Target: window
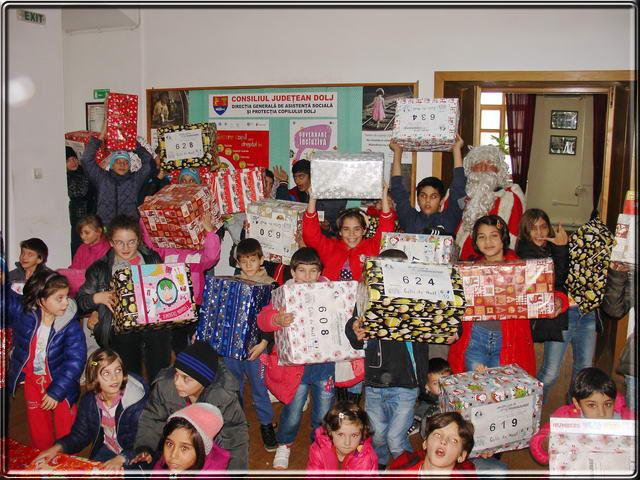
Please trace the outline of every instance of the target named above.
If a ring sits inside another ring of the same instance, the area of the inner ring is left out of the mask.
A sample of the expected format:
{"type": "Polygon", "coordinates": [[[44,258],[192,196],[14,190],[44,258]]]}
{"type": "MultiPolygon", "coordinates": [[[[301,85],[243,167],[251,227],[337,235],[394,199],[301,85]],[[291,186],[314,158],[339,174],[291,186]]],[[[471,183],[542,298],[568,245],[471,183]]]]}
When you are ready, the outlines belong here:
{"type": "MultiPolygon", "coordinates": [[[[488,91],[482,91],[480,95],[480,145],[495,145],[500,147],[501,142],[508,152],[508,136],[506,114],[506,97],[502,92],[488,91]]],[[[504,154],[508,165],[509,174],[511,174],[512,168],[510,155],[504,154]]]]}

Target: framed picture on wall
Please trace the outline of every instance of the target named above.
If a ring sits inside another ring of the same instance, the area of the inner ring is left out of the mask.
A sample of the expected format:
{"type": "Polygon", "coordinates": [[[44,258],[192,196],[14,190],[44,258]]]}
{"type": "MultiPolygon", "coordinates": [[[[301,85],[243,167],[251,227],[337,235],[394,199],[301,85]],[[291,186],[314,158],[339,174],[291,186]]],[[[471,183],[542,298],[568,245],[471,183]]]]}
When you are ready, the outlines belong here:
{"type": "Polygon", "coordinates": [[[550,129],[565,129],[576,130],[578,122],[578,111],[551,110],[551,120],[550,129]]]}
{"type": "Polygon", "coordinates": [[[103,126],[105,112],[104,111],[104,101],[100,102],[86,102],[85,106],[86,112],[86,130],[91,131],[100,132],[103,126]]]}
{"type": "Polygon", "coordinates": [[[550,138],[549,154],[570,155],[576,155],[576,150],[577,136],[558,136],[552,135],[550,138]]]}

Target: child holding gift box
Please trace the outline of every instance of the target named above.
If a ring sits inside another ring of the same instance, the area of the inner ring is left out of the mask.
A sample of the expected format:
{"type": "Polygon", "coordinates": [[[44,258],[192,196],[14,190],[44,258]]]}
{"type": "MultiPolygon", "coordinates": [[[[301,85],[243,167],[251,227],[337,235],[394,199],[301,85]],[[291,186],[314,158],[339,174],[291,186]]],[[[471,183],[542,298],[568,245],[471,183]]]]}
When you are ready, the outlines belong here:
{"type": "Polygon", "coordinates": [[[391,169],[391,192],[396,208],[401,229],[408,233],[422,233],[426,227],[443,227],[445,232],[450,235],[454,233],[462,217],[463,209],[460,204],[466,195],[465,189],[466,179],[464,172],[461,153],[464,142],[458,134],[453,148],[454,168],[453,179],[449,187],[450,193],[446,209],[440,211],[445,192],[444,186],[441,180],[436,177],[428,177],[421,180],[416,187],[417,200],[419,211],[411,207],[408,194],[402,182],[401,161],[403,149],[397,142],[391,140],[389,147],[394,153],[394,158],[391,169]]]}
{"type": "Polygon", "coordinates": [[[111,249],[87,269],[85,282],[78,292],[77,301],[81,310],[85,312],[98,311],[99,320],[94,329],[94,336],[101,347],[111,346],[122,358],[127,371],[142,375],[143,355],[149,381],[152,382],[159,371],[170,364],[171,346],[171,331],[166,329],[120,334],[113,332],[112,315],[115,304],[115,293],[110,286],[113,275],[117,270],[139,264],[160,264],[162,260],[159,255],[141,243],[141,234],[138,222],[135,218],[125,215],[119,215],[111,221],[107,233],[111,249]]]}
{"type": "MultiPolygon", "coordinates": [[[[264,351],[269,342],[273,342],[273,333],[262,332],[260,342],[249,350],[250,355],[245,361],[229,357],[224,357],[225,364],[242,385],[244,381],[244,374],[248,378],[255,411],[260,423],[260,431],[265,450],[271,452],[277,449],[276,437],[273,424],[273,411],[269,394],[264,382],[264,370],[259,359],[260,354],[264,351]]],[[[247,238],[239,242],[236,249],[236,258],[242,272],[235,277],[262,283],[277,286],[275,280],[267,274],[263,266],[264,256],[260,243],[256,239],[247,238]]],[[[244,387],[240,388],[240,400],[243,405],[244,387]]]]}
{"type": "Polygon", "coordinates": [[[421,434],[424,440],[422,446],[424,450],[414,453],[404,453],[395,460],[390,467],[391,470],[417,471],[416,476],[421,476],[429,474],[450,476],[455,477],[455,471],[466,471],[463,477],[476,476],[471,472],[475,471],[474,464],[466,459],[469,453],[473,450],[474,442],[474,427],[472,423],[464,419],[458,412],[448,412],[435,415],[422,421],[421,434]]]}
{"type": "MultiPolygon", "coordinates": [[[[369,339],[364,343],[365,331],[362,325],[363,320],[354,316],[345,326],[345,332],[353,349],[365,349],[365,370],[364,374],[365,394],[365,409],[369,416],[374,431],[373,445],[378,457],[380,471],[385,469],[390,455],[395,459],[405,451],[411,452],[412,448],[407,432],[413,421],[414,411],[420,383],[427,379],[429,346],[425,343],[390,341],[375,339],[369,339]]],[[[407,259],[406,254],[400,250],[389,249],[380,253],[381,257],[400,259],[407,259]]]]}
{"type": "Polygon", "coordinates": [[[142,164],[141,168],[134,173],[130,171],[130,158],[126,151],[119,150],[112,152],[108,171],[103,170],[96,162],[96,153],[106,137],[106,130],[107,126],[105,121],[99,138],[91,137],[81,159],[81,163],[86,175],[97,189],[97,214],[107,224],[117,215],[124,214],[138,218],[137,201],[139,192],[146,180],[151,169],[152,155],[140,143],[136,142],[136,153],[140,159],[142,164]]]}
{"type": "MultiPolygon", "coordinates": [[[[261,356],[261,362],[266,363],[265,382],[269,389],[285,406],[281,414],[279,426],[276,435],[278,445],[273,463],[274,469],[288,469],[290,447],[298,432],[304,404],[310,388],[312,399],[312,441],[314,430],[319,427],[324,416],[330,408],[334,395],[335,362],[315,364],[283,366],[278,364],[278,352],[275,348],[269,354],[261,356]]],[[[286,283],[307,283],[328,280],[321,276],[322,263],[318,254],[313,248],[305,247],[298,250],[293,254],[290,267],[293,278],[286,283]]],[[[265,332],[273,332],[291,324],[294,319],[294,313],[278,312],[271,303],[262,309],[257,318],[259,328],[265,332]]]]}
{"type": "Polygon", "coordinates": [[[139,377],[127,373],[119,355],[111,349],[99,349],[90,356],[85,369],[86,391],[78,405],[78,415],[69,434],[57,440],[53,446],[39,454],[32,462],[47,462],[59,453],[76,454],[91,444],[90,459],[103,462],[108,469],[118,470],[129,463],[135,456],[133,448],[138,425],[138,419],[146,401],[148,388],[145,382],[139,377]]]}
{"type": "Polygon", "coordinates": [[[0,308],[7,310],[7,327],[12,328],[13,350],[11,354],[7,385],[10,392],[14,395],[19,382],[24,381],[24,392],[31,445],[39,449],[49,448],[57,437],[65,435],[70,431],[76,412],[75,403],[79,393],[79,381],[86,358],[86,348],[81,326],[78,321],[78,310],[74,301],[68,298],[69,284],[65,276],[48,270],[42,270],[33,274],[26,283],[22,297],[13,291],[8,291],[7,301],[0,308]]]}
{"type": "Polygon", "coordinates": [[[325,416],[322,425],[315,430],[315,439],[310,448],[308,456],[307,470],[314,471],[373,471],[377,469],[377,456],[372,446],[371,433],[367,413],[353,402],[337,402],[325,416]]]}
{"type": "MultiPolygon", "coordinates": [[[[578,373],[572,383],[570,391],[571,405],[562,406],[551,415],[552,417],[571,418],[616,419],[635,419],[635,414],[626,408],[624,397],[618,393],[615,383],[607,374],[596,368],[590,367],[582,370],[578,373]]],[[[535,460],[542,464],[549,464],[549,445],[550,423],[546,423],[531,439],[530,450],[535,460]]]]}

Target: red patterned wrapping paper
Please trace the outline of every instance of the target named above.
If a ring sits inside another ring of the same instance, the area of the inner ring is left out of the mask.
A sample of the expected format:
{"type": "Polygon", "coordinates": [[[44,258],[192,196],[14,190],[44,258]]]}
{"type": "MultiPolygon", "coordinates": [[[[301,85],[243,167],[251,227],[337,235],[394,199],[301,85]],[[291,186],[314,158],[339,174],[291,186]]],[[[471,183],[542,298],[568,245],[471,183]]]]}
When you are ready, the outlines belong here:
{"type": "Polygon", "coordinates": [[[543,259],[512,261],[501,263],[480,263],[460,262],[456,264],[462,279],[466,303],[464,321],[479,321],[517,319],[553,318],[555,306],[553,290],[555,278],[552,259],[543,259]]]}
{"type": "Polygon", "coordinates": [[[222,214],[227,214],[245,212],[249,203],[264,199],[264,168],[260,167],[253,167],[239,170],[232,170],[226,169],[213,172],[211,186],[214,198],[217,202],[222,214]]]}
{"type": "Polygon", "coordinates": [[[215,230],[222,225],[218,208],[213,201],[209,187],[204,185],[184,184],[170,184],[148,199],[139,208],[140,214],[154,244],[158,248],[180,248],[201,250],[204,246],[204,242],[207,232],[204,227],[203,220],[208,211],[212,213],[212,224],[215,230]]]}
{"type": "Polygon", "coordinates": [[[111,150],[135,150],[136,146],[138,100],[137,95],[133,95],[117,93],[109,93],[107,97],[106,114],[107,130],[106,147],[111,150]]]}
{"type": "Polygon", "coordinates": [[[11,347],[12,337],[12,330],[8,328],[2,327],[0,330],[0,388],[4,388],[5,381],[5,377],[7,362],[8,355],[10,351],[11,347]]]}
{"type": "MultiPolygon", "coordinates": [[[[74,131],[65,133],[65,145],[73,148],[79,158],[81,157],[91,137],[99,138],[99,133],[90,131],[74,131]]],[[[111,153],[106,147],[104,141],[96,153],[96,163],[101,164],[103,159],[109,156],[111,153]]]]}

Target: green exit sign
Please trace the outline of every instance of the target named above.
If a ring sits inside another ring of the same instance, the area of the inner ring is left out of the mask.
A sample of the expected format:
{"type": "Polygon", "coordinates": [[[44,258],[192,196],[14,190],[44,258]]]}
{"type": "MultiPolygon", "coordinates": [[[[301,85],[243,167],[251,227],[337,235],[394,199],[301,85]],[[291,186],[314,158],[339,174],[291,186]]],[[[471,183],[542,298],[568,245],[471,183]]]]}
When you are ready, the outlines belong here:
{"type": "Polygon", "coordinates": [[[46,24],[46,15],[26,10],[17,10],[17,17],[19,20],[28,22],[42,25],[46,24]]]}
{"type": "Polygon", "coordinates": [[[94,97],[94,99],[105,99],[110,90],[108,89],[94,89],[93,93],[94,97]]]}

